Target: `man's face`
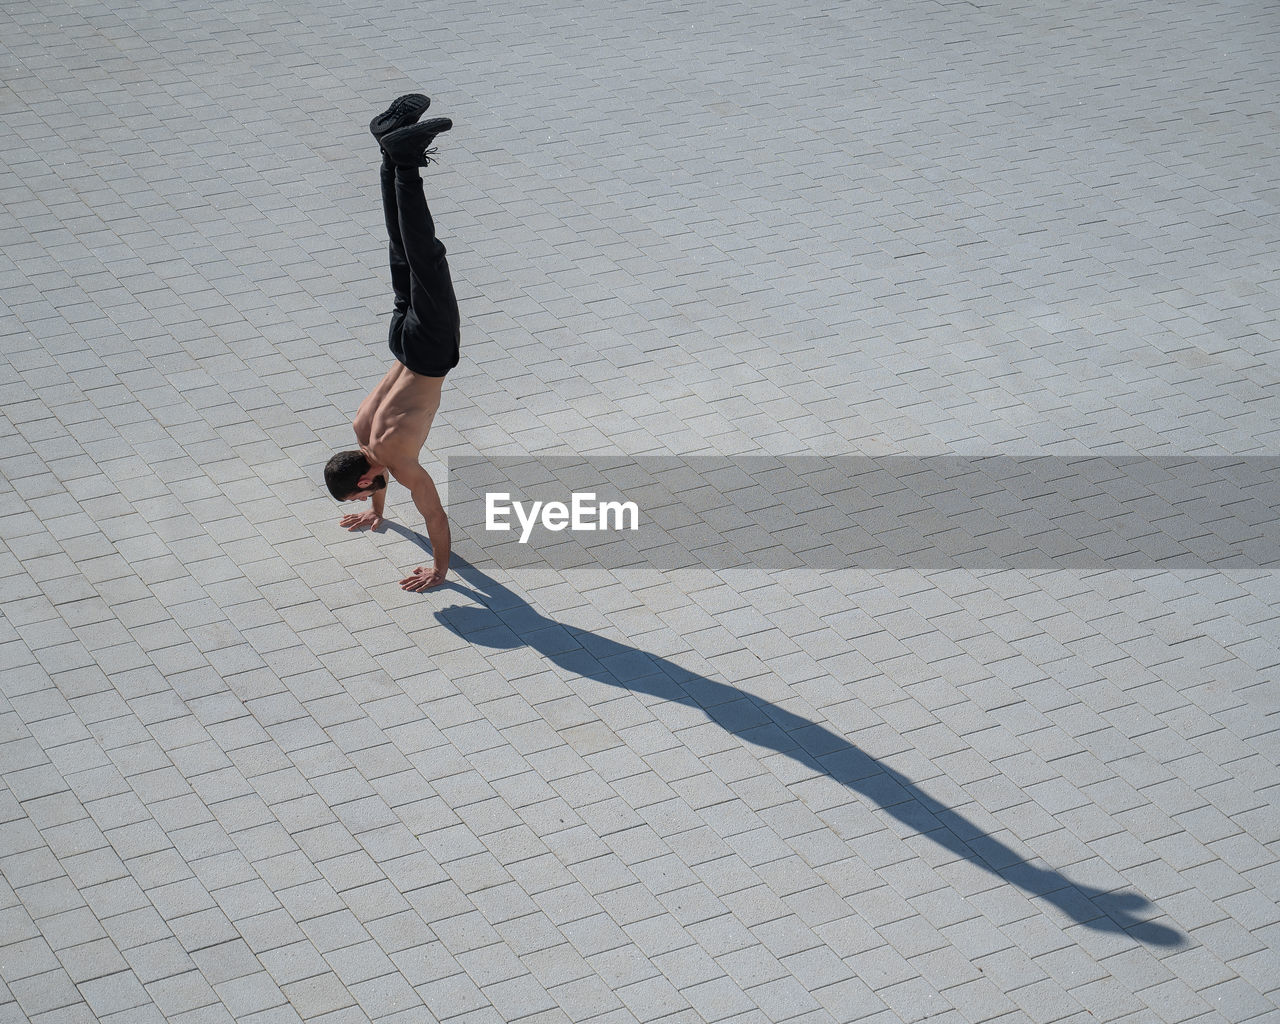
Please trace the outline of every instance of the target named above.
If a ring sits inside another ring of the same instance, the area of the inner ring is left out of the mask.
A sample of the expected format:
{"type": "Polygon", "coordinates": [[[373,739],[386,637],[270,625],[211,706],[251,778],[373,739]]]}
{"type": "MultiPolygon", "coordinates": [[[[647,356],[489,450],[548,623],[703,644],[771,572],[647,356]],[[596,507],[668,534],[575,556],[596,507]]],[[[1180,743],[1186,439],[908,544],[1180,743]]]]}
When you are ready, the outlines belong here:
{"type": "Polygon", "coordinates": [[[344,498],[344,502],[359,501],[365,501],[378,491],[384,489],[386,485],[386,479],[382,474],[376,475],[367,475],[360,478],[357,482],[358,490],[353,492],[344,498]]]}

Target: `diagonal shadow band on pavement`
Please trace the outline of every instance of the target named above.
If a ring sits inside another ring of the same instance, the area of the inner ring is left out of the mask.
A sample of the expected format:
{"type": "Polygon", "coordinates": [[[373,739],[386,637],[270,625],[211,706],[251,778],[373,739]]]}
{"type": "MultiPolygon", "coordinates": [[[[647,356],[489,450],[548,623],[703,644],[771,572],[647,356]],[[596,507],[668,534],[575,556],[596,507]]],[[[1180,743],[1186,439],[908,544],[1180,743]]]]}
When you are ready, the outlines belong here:
{"type": "MultiPolygon", "coordinates": [[[[902,774],[829,729],[734,687],[688,670],[667,659],[546,617],[508,588],[454,553],[452,563],[455,573],[476,589],[485,607],[454,605],[434,613],[438,621],[466,641],[499,650],[527,646],[571,674],[697,708],[726,732],[792,758],[824,774],[879,807],[882,811],[959,857],[1055,907],[1076,922],[1094,930],[1128,935],[1143,944],[1160,947],[1182,947],[1189,940],[1171,927],[1146,918],[1157,907],[1137,892],[1107,891],[1073,882],[1059,871],[1037,865],[934,798],[902,774]],[[743,700],[753,703],[758,714],[742,715],[743,700]],[[612,666],[632,666],[628,674],[617,675],[612,666]]],[[[401,526],[389,524],[390,528],[426,547],[425,539],[401,526]]]]}
{"type": "Polygon", "coordinates": [[[591,564],[614,570],[647,565],[664,572],[692,566],[719,571],[746,565],[774,572],[793,568],[936,569],[1250,569],[1280,565],[1280,456],[1136,456],[794,455],[786,456],[458,455],[449,458],[449,506],[456,529],[480,543],[497,565],[505,569],[542,565],[563,570],[591,564]],[[534,518],[535,501],[543,511],[557,502],[573,512],[560,523],[534,518]]]}

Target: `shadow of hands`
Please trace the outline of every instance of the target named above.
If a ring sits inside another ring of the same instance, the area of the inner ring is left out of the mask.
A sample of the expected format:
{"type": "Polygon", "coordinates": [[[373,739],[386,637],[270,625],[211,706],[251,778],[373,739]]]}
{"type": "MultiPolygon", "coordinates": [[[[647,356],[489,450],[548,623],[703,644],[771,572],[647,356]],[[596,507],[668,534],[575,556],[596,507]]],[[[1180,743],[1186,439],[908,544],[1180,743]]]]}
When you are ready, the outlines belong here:
{"type": "MultiPolygon", "coordinates": [[[[434,613],[435,620],[469,642],[482,646],[503,650],[525,646],[525,641],[509,628],[495,612],[488,608],[464,605],[452,605],[434,613]]],[[[479,599],[482,595],[474,591],[468,591],[479,599]]]]}

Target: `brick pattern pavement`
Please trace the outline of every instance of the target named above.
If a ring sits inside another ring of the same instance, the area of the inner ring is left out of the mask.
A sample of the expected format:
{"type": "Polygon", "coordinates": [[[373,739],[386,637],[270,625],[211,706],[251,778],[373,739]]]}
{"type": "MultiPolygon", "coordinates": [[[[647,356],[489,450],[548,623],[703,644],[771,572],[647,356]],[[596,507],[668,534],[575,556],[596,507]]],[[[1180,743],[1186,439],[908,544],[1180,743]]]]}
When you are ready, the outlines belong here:
{"type": "Polygon", "coordinates": [[[464,454],[1275,454],[1277,447],[1277,15],[1266,3],[685,5],[267,4],[53,3],[0,5],[0,673],[0,1021],[584,1023],[1267,1022],[1280,1011],[1275,570],[896,569],[823,572],[500,571],[467,542],[454,590],[413,597],[392,582],[415,560],[407,501],[381,536],[345,535],[315,481],[360,398],[385,367],[386,275],[368,118],[395,92],[424,87],[457,124],[428,180],[464,310],[464,355],[431,438],[432,466],[464,454]]]}

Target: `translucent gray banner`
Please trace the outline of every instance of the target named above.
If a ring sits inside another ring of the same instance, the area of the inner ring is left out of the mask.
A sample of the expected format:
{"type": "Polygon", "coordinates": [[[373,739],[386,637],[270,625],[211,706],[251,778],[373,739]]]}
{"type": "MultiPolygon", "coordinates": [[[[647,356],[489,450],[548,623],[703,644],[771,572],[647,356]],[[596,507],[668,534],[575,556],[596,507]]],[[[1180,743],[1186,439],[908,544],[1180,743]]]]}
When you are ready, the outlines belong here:
{"type": "Polygon", "coordinates": [[[454,457],[449,460],[449,512],[455,531],[468,534],[503,568],[600,566],[610,569],[647,565],[663,571],[702,566],[718,571],[746,566],[770,572],[805,567],[816,569],[1073,568],[1265,568],[1280,564],[1280,456],[1220,457],[941,456],[555,457],[454,457]]]}

